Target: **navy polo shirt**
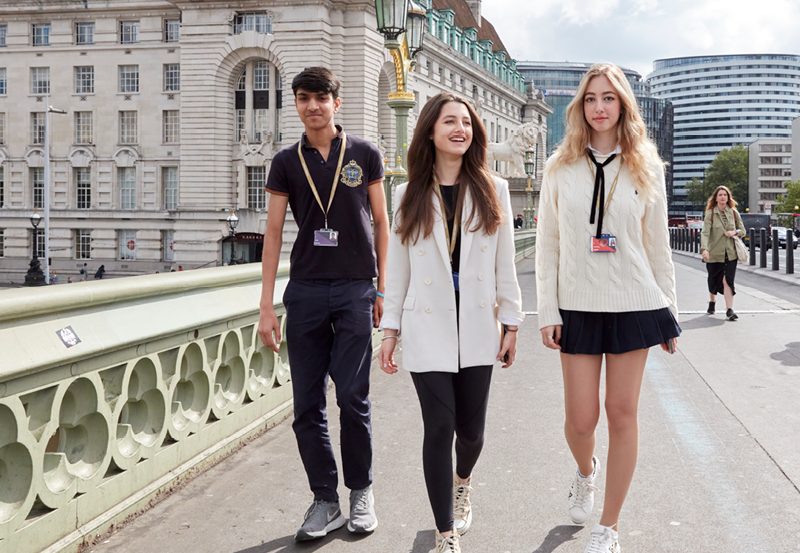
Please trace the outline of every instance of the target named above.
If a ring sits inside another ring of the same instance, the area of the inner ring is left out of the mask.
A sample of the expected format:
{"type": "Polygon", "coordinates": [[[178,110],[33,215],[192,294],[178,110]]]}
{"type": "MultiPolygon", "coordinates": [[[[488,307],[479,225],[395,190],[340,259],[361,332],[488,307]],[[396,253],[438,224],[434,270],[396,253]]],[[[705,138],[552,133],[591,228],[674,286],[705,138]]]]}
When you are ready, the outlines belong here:
{"type": "MultiPolygon", "coordinates": [[[[347,143],[337,190],[328,214],[328,227],[339,232],[337,247],[314,247],[314,231],[325,228],[324,213],[317,202],[306,177],[297,151],[298,143],[283,149],[274,156],[266,186],[267,192],[286,196],[299,229],[291,254],[290,279],[364,279],[377,277],[376,257],[374,250],[368,187],[379,184],[384,178],[382,157],[376,145],[347,133],[347,143]]],[[[300,142],[302,153],[323,205],[327,207],[340,154],[342,141],[342,129],[338,125],[339,134],[332,140],[327,162],[317,150],[307,145],[305,132],[300,142]]]]}

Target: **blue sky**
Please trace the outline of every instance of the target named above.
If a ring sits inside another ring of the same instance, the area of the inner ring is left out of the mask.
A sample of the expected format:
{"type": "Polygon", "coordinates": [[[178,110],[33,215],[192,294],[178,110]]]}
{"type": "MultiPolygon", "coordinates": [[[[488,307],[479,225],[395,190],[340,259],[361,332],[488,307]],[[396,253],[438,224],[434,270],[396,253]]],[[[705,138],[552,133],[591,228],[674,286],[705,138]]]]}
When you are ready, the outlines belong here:
{"type": "Polygon", "coordinates": [[[795,0],[483,0],[482,13],[494,25],[513,58],[520,60],[590,62],[610,61],[637,71],[645,77],[652,71],[652,61],[662,58],[688,56],[751,53],[800,54],[800,2],[795,0]]]}

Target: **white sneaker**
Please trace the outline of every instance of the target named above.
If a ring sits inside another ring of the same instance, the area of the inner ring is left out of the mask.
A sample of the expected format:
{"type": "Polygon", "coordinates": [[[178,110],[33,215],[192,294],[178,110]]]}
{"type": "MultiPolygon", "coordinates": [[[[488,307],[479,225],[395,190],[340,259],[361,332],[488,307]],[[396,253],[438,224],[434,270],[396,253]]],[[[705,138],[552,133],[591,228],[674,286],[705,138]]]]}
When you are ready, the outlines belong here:
{"type": "Polygon", "coordinates": [[[459,534],[455,531],[445,539],[437,530],[436,535],[436,548],[435,553],[461,553],[459,542],[459,534]]]}
{"type": "Polygon", "coordinates": [[[600,489],[593,485],[599,471],[599,462],[596,457],[593,457],[594,470],[592,474],[588,479],[581,476],[579,471],[577,470],[568,498],[568,512],[571,519],[575,524],[584,524],[590,517],[593,509],[594,499],[594,493],[600,489]]]}
{"type": "Polygon", "coordinates": [[[597,524],[591,534],[591,540],[584,553],[620,553],[621,549],[618,542],[618,533],[611,528],[597,524]]]}
{"type": "Polygon", "coordinates": [[[471,476],[465,484],[460,483],[456,474],[454,473],[453,495],[454,532],[463,535],[469,530],[472,520],[472,516],[470,498],[470,494],[474,489],[470,486],[471,480],[471,476]]]}

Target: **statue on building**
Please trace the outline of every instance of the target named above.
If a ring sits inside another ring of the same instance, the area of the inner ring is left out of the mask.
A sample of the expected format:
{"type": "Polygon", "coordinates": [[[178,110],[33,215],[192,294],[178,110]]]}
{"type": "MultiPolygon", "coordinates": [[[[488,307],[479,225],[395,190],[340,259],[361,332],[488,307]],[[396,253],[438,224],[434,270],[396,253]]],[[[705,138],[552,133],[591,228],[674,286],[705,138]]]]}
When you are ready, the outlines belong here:
{"type": "Polygon", "coordinates": [[[510,164],[508,177],[525,177],[524,164],[524,159],[525,151],[529,145],[535,143],[538,132],[537,124],[531,123],[525,123],[514,130],[507,141],[499,143],[492,143],[488,144],[487,158],[487,164],[491,168],[494,161],[506,161],[510,164]]]}
{"type": "Polygon", "coordinates": [[[273,144],[274,136],[272,132],[263,130],[260,134],[261,138],[261,143],[250,144],[248,140],[246,130],[240,131],[240,153],[233,159],[244,161],[244,166],[262,166],[273,157],[273,144]]]}

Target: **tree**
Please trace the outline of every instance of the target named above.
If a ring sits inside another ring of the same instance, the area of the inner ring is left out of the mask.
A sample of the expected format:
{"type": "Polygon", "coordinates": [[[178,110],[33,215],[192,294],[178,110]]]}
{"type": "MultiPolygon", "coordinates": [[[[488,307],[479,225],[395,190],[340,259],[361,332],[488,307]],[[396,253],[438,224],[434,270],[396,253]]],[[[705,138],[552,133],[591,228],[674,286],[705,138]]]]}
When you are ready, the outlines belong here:
{"type": "Polygon", "coordinates": [[[734,200],[739,203],[738,208],[741,213],[748,207],[748,148],[742,145],[738,145],[731,148],[720,151],[705,171],[705,176],[702,181],[696,178],[687,184],[687,200],[693,202],[695,210],[704,210],[708,199],[718,186],[723,185],[730,189],[734,200]]]}
{"type": "Polygon", "coordinates": [[[778,197],[780,199],[773,203],[772,213],[795,213],[794,208],[796,206],[800,206],[800,181],[789,181],[785,183],[787,189],[787,193],[778,197]]]}

